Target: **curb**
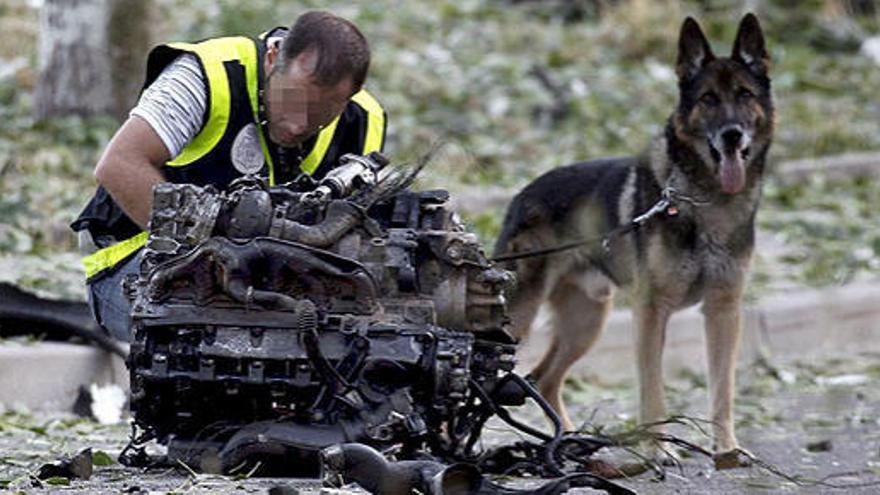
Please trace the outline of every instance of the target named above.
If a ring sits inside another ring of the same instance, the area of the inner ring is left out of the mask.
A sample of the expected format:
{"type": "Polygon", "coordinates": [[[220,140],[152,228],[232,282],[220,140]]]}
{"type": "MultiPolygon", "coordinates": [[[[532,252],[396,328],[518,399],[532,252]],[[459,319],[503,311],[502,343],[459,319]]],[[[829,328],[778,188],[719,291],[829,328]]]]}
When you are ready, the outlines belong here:
{"type": "Polygon", "coordinates": [[[56,411],[71,411],[80,387],[95,383],[100,385],[117,384],[128,390],[128,372],[122,359],[97,348],[84,345],[50,342],[27,344],[3,341],[0,345],[0,411],[3,406],[29,410],[56,411]]]}
{"type": "MultiPolygon", "coordinates": [[[[745,307],[743,313],[743,330],[739,360],[739,367],[749,366],[762,357],[796,358],[805,360],[834,353],[841,354],[880,351],[880,283],[854,283],[834,288],[773,294],[745,307]]],[[[634,331],[630,311],[615,310],[595,347],[572,367],[572,373],[592,375],[607,379],[635,378],[634,331]]],[[[685,370],[706,372],[706,357],[702,315],[696,306],[674,314],[668,325],[664,358],[664,372],[673,373],[685,370]]],[[[541,309],[530,336],[519,356],[519,371],[528,372],[540,359],[547,345],[536,345],[550,341],[549,314],[541,309]]]]}
{"type": "MultiPolygon", "coordinates": [[[[830,181],[844,180],[854,177],[877,178],[880,174],[880,152],[858,152],[782,162],[774,166],[775,172],[771,175],[782,184],[794,184],[803,183],[819,175],[830,181]]],[[[452,192],[451,199],[454,210],[466,215],[475,215],[500,210],[499,215],[504,215],[505,210],[512,199],[528,182],[513,188],[508,188],[490,185],[466,186],[452,192]]]]}

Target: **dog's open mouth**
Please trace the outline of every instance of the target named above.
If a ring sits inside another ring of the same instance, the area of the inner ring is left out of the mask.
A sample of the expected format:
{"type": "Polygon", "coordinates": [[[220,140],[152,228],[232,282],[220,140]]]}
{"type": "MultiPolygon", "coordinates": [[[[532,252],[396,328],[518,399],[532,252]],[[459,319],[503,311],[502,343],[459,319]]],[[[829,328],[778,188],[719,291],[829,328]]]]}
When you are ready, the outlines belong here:
{"type": "Polygon", "coordinates": [[[719,166],[718,171],[720,184],[722,191],[728,194],[735,194],[741,191],[745,185],[745,161],[750,157],[750,147],[736,148],[727,148],[720,152],[710,140],[709,149],[712,157],[719,166]]]}

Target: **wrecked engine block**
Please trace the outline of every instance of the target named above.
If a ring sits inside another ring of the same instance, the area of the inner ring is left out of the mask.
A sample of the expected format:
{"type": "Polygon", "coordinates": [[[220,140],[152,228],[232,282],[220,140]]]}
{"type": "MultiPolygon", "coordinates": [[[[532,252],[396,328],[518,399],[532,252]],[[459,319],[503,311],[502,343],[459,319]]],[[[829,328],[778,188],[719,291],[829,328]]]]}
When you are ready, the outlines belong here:
{"type": "Polygon", "coordinates": [[[311,461],[321,448],[337,443],[360,442],[380,448],[396,445],[409,449],[455,450],[466,433],[456,419],[472,398],[472,384],[491,394],[514,365],[514,342],[505,329],[508,323],[503,295],[512,275],[489,264],[474,234],[468,233],[449,207],[447,191],[412,192],[379,172],[387,163],[380,154],[363,157],[347,155],[340,166],[319,183],[304,175],[292,183],[270,187],[254,176],[240,177],[225,191],[182,184],[157,185],[150,228],[139,277],[126,285],[133,302],[133,328],[129,364],[131,372],[131,407],[136,424],[169,447],[169,456],[188,460],[205,470],[228,471],[246,461],[270,457],[311,461]]]}

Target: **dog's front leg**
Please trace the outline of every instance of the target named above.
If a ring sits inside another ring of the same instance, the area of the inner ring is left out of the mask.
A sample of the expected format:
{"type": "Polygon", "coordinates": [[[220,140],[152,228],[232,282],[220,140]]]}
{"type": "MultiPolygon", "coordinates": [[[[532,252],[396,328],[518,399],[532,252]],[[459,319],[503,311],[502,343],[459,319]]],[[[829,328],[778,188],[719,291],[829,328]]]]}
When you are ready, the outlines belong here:
{"type": "Polygon", "coordinates": [[[735,389],[735,373],[740,339],[742,287],[712,289],[706,295],[702,309],[705,316],[705,325],[709,375],[710,408],[712,416],[715,445],[714,449],[717,454],[729,453],[739,447],[735,436],[733,418],[733,404],[735,389]]]}
{"type": "MultiPolygon", "coordinates": [[[[671,310],[664,305],[656,302],[637,304],[634,309],[636,325],[636,349],[640,397],[640,423],[644,424],[657,422],[666,419],[666,412],[664,394],[664,385],[662,359],[666,328],[671,310]]],[[[656,427],[656,431],[663,431],[663,427],[656,427]]]]}

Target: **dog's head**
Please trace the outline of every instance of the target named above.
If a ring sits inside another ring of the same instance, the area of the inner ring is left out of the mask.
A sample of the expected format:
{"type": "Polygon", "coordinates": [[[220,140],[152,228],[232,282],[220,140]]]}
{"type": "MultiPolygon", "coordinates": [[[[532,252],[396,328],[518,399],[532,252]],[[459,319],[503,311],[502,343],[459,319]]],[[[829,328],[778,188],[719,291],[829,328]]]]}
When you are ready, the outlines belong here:
{"type": "Polygon", "coordinates": [[[684,22],[681,29],[676,70],[679,79],[680,101],[672,122],[676,137],[700,156],[724,193],[735,194],[743,190],[750,176],[760,175],[762,164],[754,167],[755,157],[762,156],[769,145],[773,129],[773,111],[769,76],[769,57],[759,22],[753,14],[748,14],[741,20],[731,57],[715,57],[701,29],[695,20],[689,17],[684,22]]]}

